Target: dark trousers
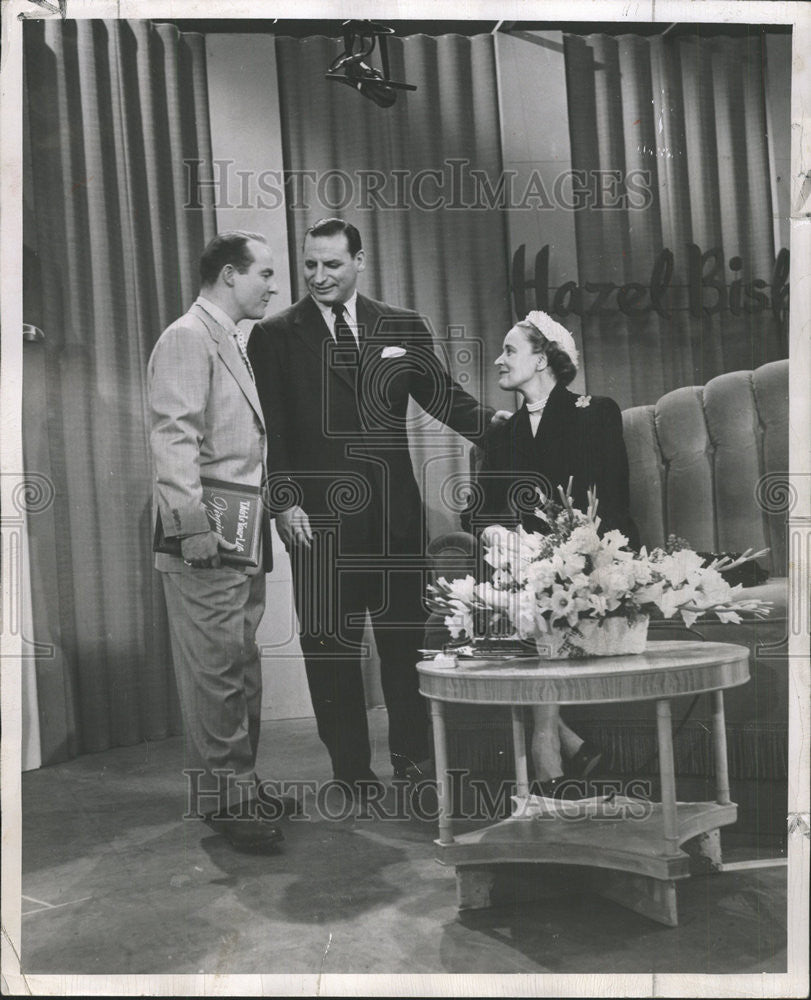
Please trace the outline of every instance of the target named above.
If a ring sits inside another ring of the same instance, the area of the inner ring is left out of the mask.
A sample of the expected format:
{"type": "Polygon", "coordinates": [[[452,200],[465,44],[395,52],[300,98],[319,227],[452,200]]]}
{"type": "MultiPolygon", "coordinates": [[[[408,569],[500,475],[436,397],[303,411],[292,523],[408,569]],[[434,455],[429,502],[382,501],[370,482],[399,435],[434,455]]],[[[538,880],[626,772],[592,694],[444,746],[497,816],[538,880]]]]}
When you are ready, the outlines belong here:
{"type": "Polygon", "coordinates": [[[420,567],[401,569],[385,565],[387,560],[355,551],[350,561],[332,556],[334,536],[316,531],[312,549],[291,552],[296,607],[309,687],[320,737],[330,754],[334,777],[349,781],[368,776],[371,759],[361,661],[365,614],[369,611],[380,660],[381,682],[389,720],[389,749],[393,766],[401,769],[430,756],[427,704],[419,692],[416,665],[423,642],[426,613],[422,602],[425,580],[420,567]]]}

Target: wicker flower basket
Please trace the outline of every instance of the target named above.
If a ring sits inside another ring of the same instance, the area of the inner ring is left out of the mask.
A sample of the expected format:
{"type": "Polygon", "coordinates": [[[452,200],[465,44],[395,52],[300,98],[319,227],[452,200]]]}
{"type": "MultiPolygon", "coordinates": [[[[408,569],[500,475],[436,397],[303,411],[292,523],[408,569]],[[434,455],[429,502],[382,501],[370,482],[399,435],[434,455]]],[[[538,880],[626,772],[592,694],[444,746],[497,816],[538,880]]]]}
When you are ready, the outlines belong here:
{"type": "Polygon", "coordinates": [[[601,619],[582,619],[574,628],[554,629],[536,639],[538,654],[543,659],[556,659],[582,657],[611,656],[625,654],[639,654],[645,652],[649,620],[648,616],[637,616],[631,623],[625,617],[609,617],[601,619]]]}

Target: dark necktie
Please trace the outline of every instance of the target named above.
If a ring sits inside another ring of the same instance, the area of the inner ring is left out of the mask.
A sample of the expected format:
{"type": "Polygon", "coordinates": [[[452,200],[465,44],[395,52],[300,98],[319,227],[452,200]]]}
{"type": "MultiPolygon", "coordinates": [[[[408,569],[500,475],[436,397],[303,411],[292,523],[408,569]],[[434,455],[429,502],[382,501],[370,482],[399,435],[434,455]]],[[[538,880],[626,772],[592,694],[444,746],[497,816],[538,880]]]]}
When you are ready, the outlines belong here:
{"type": "MultiPolygon", "coordinates": [[[[363,427],[358,396],[358,377],[359,355],[358,344],[351,328],[348,324],[344,303],[334,303],[331,308],[335,318],[334,329],[336,350],[332,359],[332,364],[338,366],[351,383],[354,391],[356,419],[360,421],[359,426],[363,427]]],[[[339,419],[342,429],[346,430],[343,419],[339,419]]],[[[354,431],[359,429],[356,425],[349,428],[354,431]]]]}
{"type": "Polygon", "coordinates": [[[336,303],[331,306],[335,319],[334,330],[337,345],[342,348],[349,348],[356,349],[357,345],[354,334],[348,324],[344,304],[342,303],[336,303]]]}

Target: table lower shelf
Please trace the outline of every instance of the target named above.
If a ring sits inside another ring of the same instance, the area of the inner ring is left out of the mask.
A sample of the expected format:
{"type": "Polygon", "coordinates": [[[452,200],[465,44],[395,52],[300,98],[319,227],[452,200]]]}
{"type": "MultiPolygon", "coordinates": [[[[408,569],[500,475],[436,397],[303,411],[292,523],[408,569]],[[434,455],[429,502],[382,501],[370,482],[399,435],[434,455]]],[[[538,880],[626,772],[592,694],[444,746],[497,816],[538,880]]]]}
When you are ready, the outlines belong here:
{"type": "MultiPolygon", "coordinates": [[[[618,797],[599,813],[568,814],[563,806],[560,814],[531,817],[514,816],[497,824],[458,836],[450,843],[435,841],[438,861],[443,865],[456,866],[508,863],[544,862],[610,869],[666,880],[685,878],[690,874],[690,855],[680,848],[669,855],[664,839],[661,804],[618,797]]],[[[697,803],[678,803],[678,845],[736,821],[737,805],[701,802],[697,803]]]]}

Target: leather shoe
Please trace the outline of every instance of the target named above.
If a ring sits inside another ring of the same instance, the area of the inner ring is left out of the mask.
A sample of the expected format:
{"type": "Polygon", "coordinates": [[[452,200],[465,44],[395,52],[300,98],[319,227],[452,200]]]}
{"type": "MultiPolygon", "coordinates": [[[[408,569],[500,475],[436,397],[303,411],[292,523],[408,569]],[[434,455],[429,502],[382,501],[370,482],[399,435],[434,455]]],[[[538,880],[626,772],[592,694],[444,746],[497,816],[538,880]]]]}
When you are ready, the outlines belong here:
{"type": "Polygon", "coordinates": [[[205,817],[206,824],[216,833],[224,835],[231,846],[238,850],[254,852],[262,852],[270,850],[275,850],[284,839],[281,829],[256,817],[242,819],[214,814],[205,817]]]}
{"type": "Polygon", "coordinates": [[[569,765],[573,776],[577,778],[584,779],[596,768],[602,757],[602,751],[591,743],[587,741],[584,741],[578,751],[570,758],[569,765]]]}

